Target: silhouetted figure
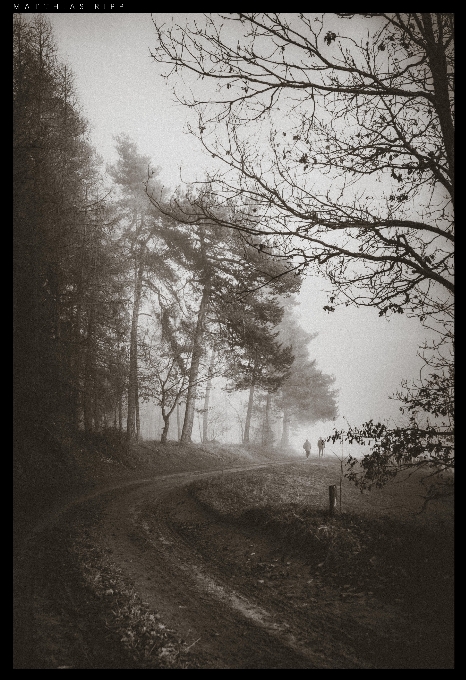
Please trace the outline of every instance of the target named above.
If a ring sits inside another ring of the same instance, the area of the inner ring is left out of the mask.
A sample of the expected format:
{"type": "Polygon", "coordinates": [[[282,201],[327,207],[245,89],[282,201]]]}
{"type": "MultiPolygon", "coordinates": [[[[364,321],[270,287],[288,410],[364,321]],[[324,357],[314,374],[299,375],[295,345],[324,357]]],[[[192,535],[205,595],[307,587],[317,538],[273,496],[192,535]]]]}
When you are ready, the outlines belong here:
{"type": "Polygon", "coordinates": [[[318,453],[319,457],[323,457],[323,455],[325,447],[325,442],[321,436],[318,441],[318,453]]]}
{"type": "Polygon", "coordinates": [[[308,458],[310,454],[311,450],[311,444],[307,438],[304,444],[303,445],[304,450],[305,448],[306,454],[306,458],[308,458]]]}

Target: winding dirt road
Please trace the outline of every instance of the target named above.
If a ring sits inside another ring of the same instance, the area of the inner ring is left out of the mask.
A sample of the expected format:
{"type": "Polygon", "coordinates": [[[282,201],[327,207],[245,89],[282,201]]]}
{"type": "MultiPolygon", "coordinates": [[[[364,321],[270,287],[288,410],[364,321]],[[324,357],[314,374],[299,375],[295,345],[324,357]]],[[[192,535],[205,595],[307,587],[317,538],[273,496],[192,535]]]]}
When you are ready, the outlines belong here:
{"type": "MultiPolygon", "coordinates": [[[[53,551],[40,537],[53,525],[72,526],[77,508],[86,506],[92,516],[95,508],[99,532],[104,548],[150,609],[158,613],[160,619],[195,651],[198,668],[287,668],[374,668],[354,652],[351,635],[340,622],[352,620],[354,636],[362,625],[360,618],[377,609],[378,624],[383,630],[384,619],[391,625],[394,614],[387,608],[381,612],[380,603],[342,600],[339,593],[319,581],[318,574],[310,578],[308,566],[295,558],[286,563],[286,585],[242,572],[256,559],[258,566],[268,563],[274,568],[274,548],[262,537],[220,522],[194,501],[185,487],[195,479],[221,473],[217,472],[187,472],[127,482],[97,490],[74,499],[52,512],[34,528],[23,547],[23,565],[17,575],[20,585],[17,599],[18,621],[32,620],[28,608],[44,595],[38,591],[45,581],[34,577],[35,565],[42,564],[42,572],[52,569],[53,551]]],[[[19,625],[16,644],[27,646],[36,632],[19,625]]],[[[248,465],[224,471],[229,472],[259,468],[268,465],[248,465]]],[[[71,659],[64,667],[77,667],[71,659]]]]}
{"type": "Polygon", "coordinates": [[[186,481],[185,476],[160,480],[134,488],[123,489],[108,496],[101,528],[114,561],[122,567],[149,608],[158,612],[164,622],[190,644],[195,644],[197,653],[202,655],[206,668],[314,668],[307,650],[298,648],[284,626],[271,614],[233,589],[219,574],[214,574],[196,550],[174,528],[173,520],[186,520],[197,525],[214,522],[182,491],[186,481]],[[147,516],[149,508],[150,522],[141,519],[141,513],[147,516]],[[140,527],[146,532],[146,540],[137,532],[140,527]]]}

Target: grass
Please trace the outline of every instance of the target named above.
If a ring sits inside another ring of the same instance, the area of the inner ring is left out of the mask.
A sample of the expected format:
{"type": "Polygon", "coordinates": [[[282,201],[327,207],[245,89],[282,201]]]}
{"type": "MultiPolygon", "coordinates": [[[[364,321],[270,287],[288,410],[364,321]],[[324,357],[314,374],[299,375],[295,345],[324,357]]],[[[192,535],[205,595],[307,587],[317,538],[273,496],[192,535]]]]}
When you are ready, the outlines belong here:
{"type": "Polygon", "coordinates": [[[288,549],[300,554],[333,581],[376,592],[383,598],[404,603],[406,607],[421,609],[428,603],[429,610],[439,612],[451,605],[453,562],[452,503],[429,504],[422,513],[424,489],[420,475],[404,476],[383,489],[362,494],[345,479],[342,484],[342,505],[332,518],[328,510],[328,485],[340,483],[340,462],[327,459],[321,463],[301,463],[269,470],[238,473],[208,480],[200,480],[191,485],[191,493],[206,507],[224,520],[255,528],[288,549]]]}

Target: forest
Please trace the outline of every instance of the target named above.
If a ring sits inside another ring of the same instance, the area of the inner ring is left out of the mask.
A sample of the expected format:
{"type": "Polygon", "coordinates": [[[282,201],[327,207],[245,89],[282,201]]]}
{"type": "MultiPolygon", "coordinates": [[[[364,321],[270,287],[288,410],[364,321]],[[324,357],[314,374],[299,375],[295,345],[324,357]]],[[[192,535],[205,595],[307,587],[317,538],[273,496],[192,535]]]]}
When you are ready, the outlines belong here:
{"type": "Polygon", "coordinates": [[[162,13],[95,17],[81,12],[56,19],[51,14],[13,14],[14,668],[452,668],[454,664],[454,15],[450,13],[162,13]],[[159,96],[168,89],[184,119],[186,135],[205,157],[191,183],[165,185],[164,172],[172,158],[148,139],[155,114],[135,101],[143,82],[159,96]],[[108,163],[93,134],[105,93],[83,79],[81,46],[88,68],[94,49],[118,48],[106,55],[121,104],[141,126],[142,138],[117,129],[108,163]],[[131,75],[130,87],[114,64],[115,54],[124,57],[131,75]],[[396,394],[388,394],[387,374],[404,377],[396,394]],[[151,64],[150,82],[143,80],[140,44],[151,64]],[[82,101],[92,92],[97,105],[88,121],[82,101]],[[60,54],[76,49],[75,74],[60,54]],[[348,422],[347,404],[367,422],[348,422]],[[336,353],[355,334],[360,346],[336,353]],[[367,311],[375,323],[354,330],[367,311]],[[377,397],[396,401],[396,412],[377,397]]]}
{"type": "MultiPolygon", "coordinates": [[[[106,437],[120,442],[141,440],[143,416],[163,444],[169,437],[188,444],[194,435],[203,442],[222,436],[232,421],[236,424],[238,442],[289,445],[290,428],[334,418],[338,411],[334,377],[321,372],[307,351],[311,335],[300,328],[293,311],[302,278],[293,271],[290,262],[240,232],[212,221],[181,221],[169,207],[174,201],[192,214],[199,196],[190,186],[169,196],[158,179],[160,166],[139,152],[135,143],[124,132],[114,140],[119,160],[106,168],[90,143],[88,123],[82,114],[69,67],[59,61],[51,26],[44,16],[14,15],[14,398],[15,461],[21,471],[27,470],[31,441],[44,453],[79,435],[106,437]],[[214,380],[221,383],[229,411],[216,412],[210,396],[214,380]]],[[[231,219],[234,206],[224,207],[225,219],[231,219]]]]}

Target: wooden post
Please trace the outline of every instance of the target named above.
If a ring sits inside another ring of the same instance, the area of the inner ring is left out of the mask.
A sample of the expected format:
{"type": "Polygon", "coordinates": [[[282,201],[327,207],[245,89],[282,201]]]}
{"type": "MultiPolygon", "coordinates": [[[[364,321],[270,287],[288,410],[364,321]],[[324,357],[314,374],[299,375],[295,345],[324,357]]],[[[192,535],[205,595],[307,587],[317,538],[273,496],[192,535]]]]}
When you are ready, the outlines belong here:
{"type": "Polygon", "coordinates": [[[337,489],[336,484],[334,485],[330,485],[329,488],[329,512],[331,516],[333,516],[337,502],[337,489]]]}

